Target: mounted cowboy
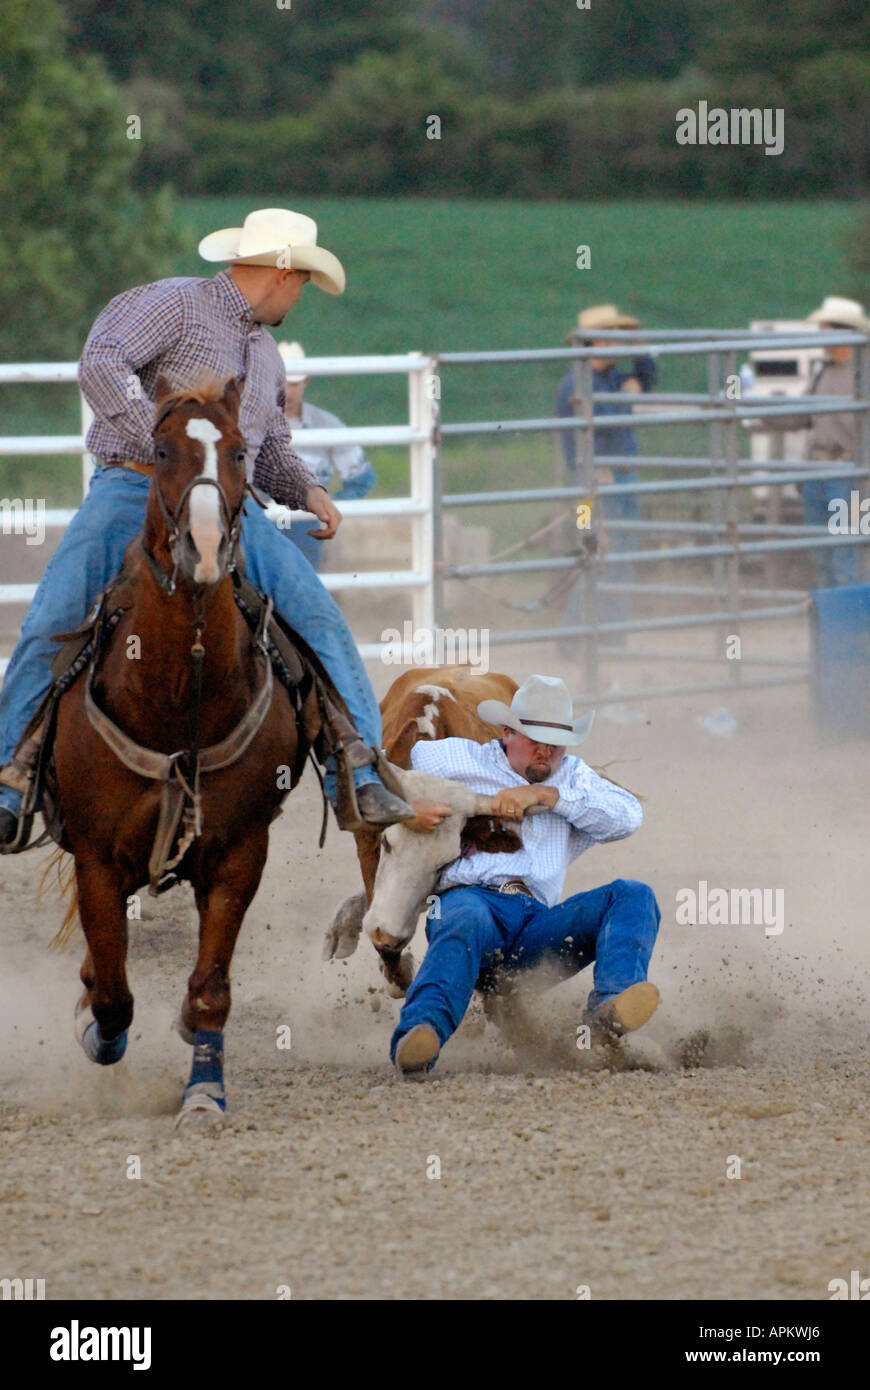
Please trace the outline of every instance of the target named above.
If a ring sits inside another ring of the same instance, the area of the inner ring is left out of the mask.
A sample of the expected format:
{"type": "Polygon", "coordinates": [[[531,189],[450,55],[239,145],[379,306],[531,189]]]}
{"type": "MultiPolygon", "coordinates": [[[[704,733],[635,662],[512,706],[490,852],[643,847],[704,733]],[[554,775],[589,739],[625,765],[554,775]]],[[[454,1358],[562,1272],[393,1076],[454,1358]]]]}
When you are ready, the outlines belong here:
{"type": "MultiPolygon", "coordinates": [[[[114,298],[96,318],[81,356],[78,381],[94,415],[85,447],[99,459],[88,492],[43,575],[7,670],[0,699],[0,853],[25,849],[28,837],[19,821],[22,795],[39,752],[39,731],[22,741],[29,722],[51,684],[52,636],[79,628],[97,597],[119,572],[126,547],[143,529],[154,464],[154,390],[161,375],[180,388],[194,387],[200,378],[243,381],[239,426],[246,443],[247,478],[284,506],[311,511],[322,525],[318,539],[334,536],[342,514],[293,449],[285,413],[285,369],[277,345],[263,325],[279,326],[309,280],[329,294],[343,293],[346,273],[336,256],[317,244],[317,224],[309,217],[283,208],[252,211],[242,226],[214,231],[198,244],[205,261],[230,263],[212,278],[170,278],[125,291],[114,298]]],[[[328,705],[329,725],[339,757],[326,757],[325,789],[342,828],[389,825],[413,815],[410,806],[383,785],[373,765],[381,738],[380,712],[369,679],[341,612],[301,553],[287,544],[259,506],[247,504],[241,527],[247,577],[317,654],[348,709],[352,725],[335,704],[328,705]]]]}

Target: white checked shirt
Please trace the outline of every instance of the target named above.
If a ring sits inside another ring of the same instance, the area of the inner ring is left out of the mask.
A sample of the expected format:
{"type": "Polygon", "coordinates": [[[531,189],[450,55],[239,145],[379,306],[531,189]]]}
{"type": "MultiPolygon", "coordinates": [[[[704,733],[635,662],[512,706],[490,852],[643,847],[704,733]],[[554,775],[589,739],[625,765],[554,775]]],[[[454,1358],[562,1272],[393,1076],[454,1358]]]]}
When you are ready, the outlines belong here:
{"type": "MultiPolygon", "coordinates": [[[[568,865],[593,844],[626,838],[639,828],[643,812],[635,796],[601,777],[578,757],[565,754],[557,772],[542,785],[555,786],[560,794],[555,808],[515,823],[524,847],[513,854],[476,852],[467,858],[456,859],[442,871],[436,888],[477,885],[498,886],[511,878],[522,878],[536,897],[550,907],[560,903],[568,865]]],[[[415,743],[410,754],[412,767],[462,784],[482,794],[493,795],[505,788],[531,785],[512,768],[497,738],[484,745],[460,737],[415,743]]]]}
{"type": "Polygon", "coordinates": [[[289,420],[296,453],[313,474],[321,486],[328,489],[332,477],[336,474],[341,478],[342,486],[355,480],[371,469],[362,447],[358,445],[330,446],[309,444],[306,438],[306,431],[313,429],[339,429],[344,427],[344,422],[334,414],[303,399],[300,418],[289,420]]]}

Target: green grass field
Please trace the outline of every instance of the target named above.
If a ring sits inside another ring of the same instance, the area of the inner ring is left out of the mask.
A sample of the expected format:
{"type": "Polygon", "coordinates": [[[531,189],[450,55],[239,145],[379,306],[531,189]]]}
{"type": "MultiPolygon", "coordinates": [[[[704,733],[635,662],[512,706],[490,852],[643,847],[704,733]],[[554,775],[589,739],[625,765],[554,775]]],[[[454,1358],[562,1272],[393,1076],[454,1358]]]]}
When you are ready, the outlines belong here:
{"type": "MultiPolygon", "coordinates": [[[[613,300],[653,327],[739,327],[758,317],[802,317],[827,293],[848,293],[845,238],[856,211],[849,203],[527,203],[401,200],[307,199],[304,208],[319,221],[321,242],[341,257],[348,271],[348,292],[339,299],[310,288],[276,336],[299,339],[312,355],[558,347],[583,303],[613,300]],[[576,269],[576,247],[591,247],[591,269],[576,269]]],[[[560,371],[551,366],[444,369],[442,409],[446,421],[550,414],[560,371]]],[[[553,471],[553,439],[534,437],[455,443],[445,451],[445,485],[450,490],[550,481],[553,471]]],[[[407,416],[405,378],[350,377],[312,384],[309,398],[356,424],[397,423],[407,416]]],[[[33,387],[3,391],[2,434],[72,432],[79,428],[75,390],[33,387]]],[[[7,459],[0,460],[0,496],[44,496],[54,505],[72,505],[80,496],[78,464],[74,459],[7,459]]],[[[242,221],[254,200],[200,199],[179,202],[178,215],[191,249],[175,267],[178,274],[210,273],[194,249],[204,232],[242,221]]],[[[373,451],[382,494],[394,494],[406,487],[407,459],[399,450],[373,451]]],[[[701,443],[697,430],[660,430],[640,444],[656,452],[692,452],[701,443]]],[[[662,365],[662,388],[694,389],[703,385],[701,364],[671,361],[662,365]]],[[[286,189],[255,200],[263,205],[294,203],[286,189]]]]}

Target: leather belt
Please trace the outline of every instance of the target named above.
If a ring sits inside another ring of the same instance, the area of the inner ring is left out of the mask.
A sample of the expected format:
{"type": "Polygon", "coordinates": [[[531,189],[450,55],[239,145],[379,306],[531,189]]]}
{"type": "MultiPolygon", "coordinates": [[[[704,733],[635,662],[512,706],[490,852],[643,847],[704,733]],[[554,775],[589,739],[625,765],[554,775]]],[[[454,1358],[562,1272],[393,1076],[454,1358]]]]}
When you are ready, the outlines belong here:
{"type": "Polygon", "coordinates": [[[520,878],[514,878],[506,881],[498,887],[497,891],[501,893],[514,894],[523,894],[530,897],[534,897],[534,895],[524,881],[520,878]]]}
{"type": "Polygon", "coordinates": [[[124,468],[132,470],[150,478],[153,474],[153,465],[135,460],[103,460],[103,466],[113,468],[124,468]]]}

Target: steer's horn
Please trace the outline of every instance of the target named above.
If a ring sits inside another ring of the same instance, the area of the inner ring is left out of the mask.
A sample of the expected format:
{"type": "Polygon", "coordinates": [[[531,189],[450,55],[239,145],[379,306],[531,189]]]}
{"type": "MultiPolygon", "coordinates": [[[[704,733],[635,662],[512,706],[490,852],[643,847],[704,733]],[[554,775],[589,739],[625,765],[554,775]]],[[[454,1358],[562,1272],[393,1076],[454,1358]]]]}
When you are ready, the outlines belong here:
{"type": "Polygon", "coordinates": [[[402,783],[402,770],[390,762],[380,750],[376,750],[375,769],[384,785],[391,792],[404,800],[405,793],[402,783]]]}

